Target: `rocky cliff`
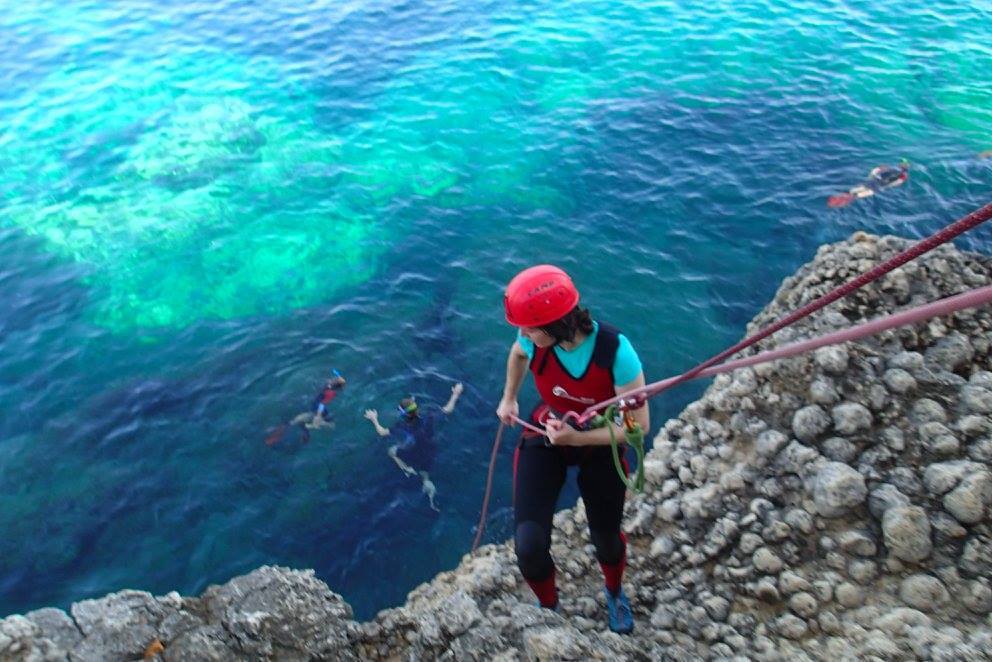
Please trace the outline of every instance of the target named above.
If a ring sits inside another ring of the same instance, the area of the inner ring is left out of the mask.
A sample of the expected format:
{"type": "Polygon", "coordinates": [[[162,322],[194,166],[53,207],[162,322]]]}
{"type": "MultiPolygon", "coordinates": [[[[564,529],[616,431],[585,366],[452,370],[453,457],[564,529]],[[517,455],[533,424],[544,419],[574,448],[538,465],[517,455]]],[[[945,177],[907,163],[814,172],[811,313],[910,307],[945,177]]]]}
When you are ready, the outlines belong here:
{"type": "MultiPolygon", "coordinates": [[[[146,656],[164,660],[542,659],[992,660],[992,471],[992,310],[985,307],[854,343],[717,377],[701,399],[664,424],[647,459],[648,489],[628,500],[625,524],[630,545],[626,581],[637,621],[633,636],[617,636],[606,629],[600,574],[589,543],[582,506],[557,514],[552,550],[560,569],[562,614],[539,609],[516,571],[511,544],[489,545],[411,593],[405,605],[381,612],[372,622],[355,623],[348,605],[310,572],[266,567],[193,597],[127,591],[74,604],[68,613],[50,608],[0,620],[0,660],[124,660],[146,656]]],[[[764,342],[764,349],[836,329],[895,310],[992,283],[992,259],[943,247],[764,342]]],[[[846,242],[822,247],[813,261],[783,283],[775,298],[748,327],[751,333],[908,246],[906,240],[857,234],[846,242]]]]}

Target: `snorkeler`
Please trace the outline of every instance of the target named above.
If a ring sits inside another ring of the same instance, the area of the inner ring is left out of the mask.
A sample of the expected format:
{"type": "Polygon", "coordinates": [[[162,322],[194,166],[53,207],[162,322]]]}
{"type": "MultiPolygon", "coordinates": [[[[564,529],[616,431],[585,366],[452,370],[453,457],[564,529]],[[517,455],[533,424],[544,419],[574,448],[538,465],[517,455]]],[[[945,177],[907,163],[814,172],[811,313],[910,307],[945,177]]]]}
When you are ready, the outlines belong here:
{"type": "Polygon", "coordinates": [[[334,427],[331,413],[328,409],[328,405],[336,398],[340,390],[344,388],[346,381],[337,369],[332,369],[333,377],[328,379],[321,390],[314,397],[310,410],[301,413],[296,416],[287,424],[280,425],[264,439],[267,446],[273,446],[280,442],[284,436],[288,426],[301,426],[302,430],[301,438],[304,444],[309,442],[311,430],[323,427],[334,427]]]}
{"type": "Polygon", "coordinates": [[[871,170],[865,182],[855,186],[846,193],[833,195],[828,198],[827,205],[832,208],[845,206],[855,200],[871,196],[882,190],[902,185],[908,178],[909,161],[902,160],[897,168],[886,165],[881,165],[871,170]]]}
{"type": "Polygon", "coordinates": [[[451,395],[447,403],[439,409],[429,408],[421,409],[413,396],[401,400],[398,407],[401,418],[390,428],[385,428],[379,422],[377,409],[367,409],[364,414],[381,437],[392,437],[393,442],[387,453],[407,476],[415,477],[419,475],[422,481],[422,490],[427,497],[432,509],[439,512],[435,503],[436,487],[429,477],[436,452],[436,445],[434,441],[434,429],[438,411],[446,415],[451,415],[463,390],[462,383],[455,383],[451,389],[451,395]]]}
{"type": "Polygon", "coordinates": [[[326,381],[324,387],[315,397],[312,403],[310,411],[299,414],[291,421],[292,425],[301,424],[308,428],[316,428],[333,425],[327,405],[336,397],[338,393],[346,384],[345,380],[336,369],[333,369],[334,378],[326,381]]]}

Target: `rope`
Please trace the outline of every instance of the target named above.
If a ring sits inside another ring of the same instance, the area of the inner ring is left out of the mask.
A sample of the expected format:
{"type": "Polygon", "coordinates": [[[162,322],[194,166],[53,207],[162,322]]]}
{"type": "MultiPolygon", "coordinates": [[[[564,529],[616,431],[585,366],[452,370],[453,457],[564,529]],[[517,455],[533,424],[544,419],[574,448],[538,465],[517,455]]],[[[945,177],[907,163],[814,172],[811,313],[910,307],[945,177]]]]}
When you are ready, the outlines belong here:
{"type": "Polygon", "coordinates": [[[927,252],[992,218],[992,202],[932,235],[892,258],[809,303],[754,335],[745,339],[677,377],[673,381],[657,382],[590,406],[580,416],[570,412],[565,417],[573,416],[582,424],[603,408],[623,400],[633,400],[640,404],[662,391],[699,376],[702,371],[724,360],[734,354],[764,339],[785,327],[815,312],[927,252]]]}
{"type": "Polygon", "coordinates": [[[505,425],[501,422],[496,435],[489,465],[487,480],[482,510],[477,528],[477,532],[471,550],[473,553],[477,548],[481,540],[485,528],[485,524],[491,492],[495,464],[502,435],[505,425]]]}
{"type": "MultiPolygon", "coordinates": [[[[767,362],[802,354],[826,346],[857,340],[892,329],[917,323],[931,318],[950,314],[960,310],[992,304],[992,285],[956,295],[861,324],[857,326],[841,330],[719,365],[707,368],[699,372],[694,378],[708,377],[767,362]]],[[[680,376],[675,376],[655,383],[659,393],[677,384],[680,376]]]]}
{"type": "Polygon", "coordinates": [[[542,436],[546,436],[546,430],[540,427],[534,425],[516,416],[513,416],[512,419],[515,423],[520,425],[526,429],[530,430],[542,436]]]}

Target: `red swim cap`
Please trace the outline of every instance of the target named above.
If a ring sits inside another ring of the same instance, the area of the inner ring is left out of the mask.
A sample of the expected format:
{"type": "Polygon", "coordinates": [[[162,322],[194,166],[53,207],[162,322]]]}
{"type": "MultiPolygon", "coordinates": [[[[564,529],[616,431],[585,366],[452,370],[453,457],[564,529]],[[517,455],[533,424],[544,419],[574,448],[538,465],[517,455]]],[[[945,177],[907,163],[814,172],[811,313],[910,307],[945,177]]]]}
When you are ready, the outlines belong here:
{"type": "Polygon", "coordinates": [[[508,285],[504,297],[504,303],[506,319],[511,325],[519,327],[540,327],[560,319],[570,312],[579,302],[579,294],[570,277],[561,269],[552,265],[537,265],[524,270],[515,276],[508,285]]]}

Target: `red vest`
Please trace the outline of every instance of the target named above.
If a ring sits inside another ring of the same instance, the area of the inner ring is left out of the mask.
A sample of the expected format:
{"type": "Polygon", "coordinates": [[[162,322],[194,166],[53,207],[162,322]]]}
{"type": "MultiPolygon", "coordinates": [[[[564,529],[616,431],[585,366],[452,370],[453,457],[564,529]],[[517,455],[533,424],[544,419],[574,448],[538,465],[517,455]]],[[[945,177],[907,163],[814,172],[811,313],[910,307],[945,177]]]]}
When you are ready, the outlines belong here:
{"type": "Polygon", "coordinates": [[[558,358],[553,347],[542,348],[537,346],[529,367],[534,376],[537,389],[544,403],[560,415],[570,411],[581,413],[591,405],[616,396],[612,370],[619,342],[619,331],[610,325],[599,323],[592,356],[585,373],[576,378],[570,375],[558,358]]]}

